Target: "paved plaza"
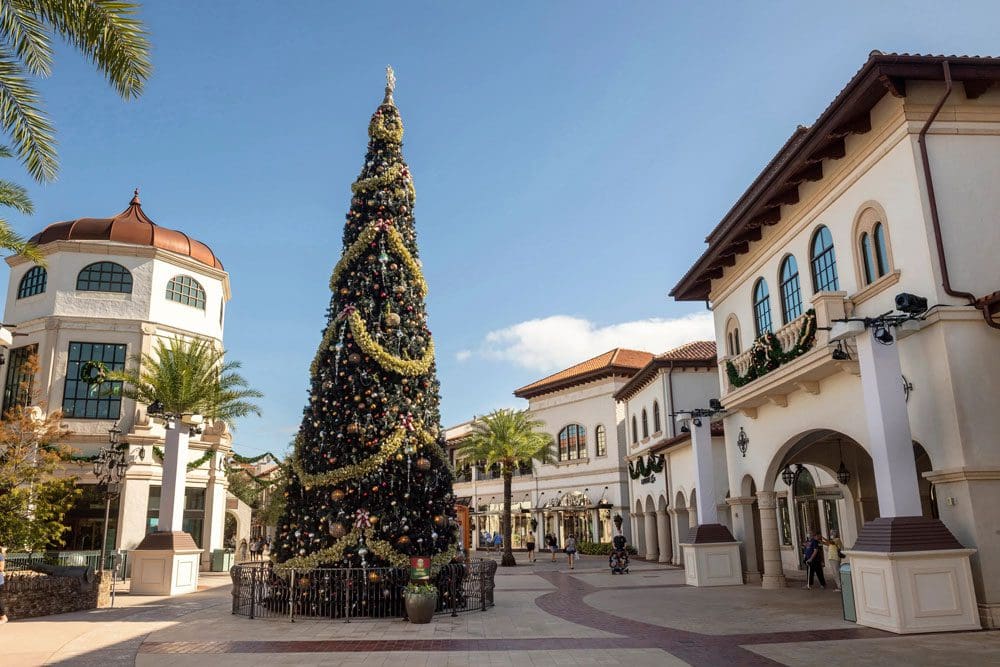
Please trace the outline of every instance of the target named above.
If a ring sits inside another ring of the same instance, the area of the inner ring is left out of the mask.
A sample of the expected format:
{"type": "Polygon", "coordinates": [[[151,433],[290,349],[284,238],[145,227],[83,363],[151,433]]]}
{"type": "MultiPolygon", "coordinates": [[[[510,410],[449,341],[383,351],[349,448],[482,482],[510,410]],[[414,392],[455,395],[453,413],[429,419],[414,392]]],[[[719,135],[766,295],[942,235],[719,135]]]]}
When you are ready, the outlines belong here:
{"type": "Polygon", "coordinates": [[[843,622],[838,595],[832,591],[791,589],[767,592],[753,586],[697,589],[683,585],[684,571],[635,561],[630,576],[610,576],[601,557],[585,557],[570,571],[564,558],[553,564],[545,557],[532,565],[498,571],[495,608],[437,618],[430,625],[412,625],[400,620],[322,620],[248,619],[232,615],[228,574],[204,574],[200,592],[175,599],[121,596],[115,608],[10,623],[0,627],[4,665],[139,665],[143,667],[226,665],[574,665],[794,665],[839,664],[853,667],[897,665],[1000,665],[1000,631],[901,637],[843,622]]]}

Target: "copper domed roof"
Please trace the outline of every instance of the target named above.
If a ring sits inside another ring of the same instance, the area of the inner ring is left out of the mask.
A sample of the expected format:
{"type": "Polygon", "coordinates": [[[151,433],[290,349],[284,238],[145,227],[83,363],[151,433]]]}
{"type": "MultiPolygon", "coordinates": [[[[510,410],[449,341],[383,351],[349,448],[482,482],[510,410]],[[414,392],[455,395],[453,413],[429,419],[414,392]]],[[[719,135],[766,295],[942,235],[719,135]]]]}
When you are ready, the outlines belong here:
{"type": "Polygon", "coordinates": [[[31,238],[30,242],[40,246],[58,240],[101,240],[136,245],[151,246],[188,256],[210,267],[223,270],[223,265],[208,246],[178,231],[158,226],[143,213],[137,188],[128,208],[112,218],[84,218],[51,224],[31,238]]]}

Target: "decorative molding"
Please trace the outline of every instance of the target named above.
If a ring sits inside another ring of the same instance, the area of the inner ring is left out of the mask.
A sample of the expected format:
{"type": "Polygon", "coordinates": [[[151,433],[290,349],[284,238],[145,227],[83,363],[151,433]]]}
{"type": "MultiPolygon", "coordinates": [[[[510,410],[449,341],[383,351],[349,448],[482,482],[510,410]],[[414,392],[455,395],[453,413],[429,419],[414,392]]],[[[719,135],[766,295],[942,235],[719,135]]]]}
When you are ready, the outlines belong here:
{"type": "Polygon", "coordinates": [[[899,269],[886,274],[874,281],[863,289],[848,297],[851,302],[856,306],[866,301],[899,282],[901,273],[899,269]]]}
{"type": "Polygon", "coordinates": [[[818,382],[806,381],[796,382],[797,387],[801,390],[807,393],[811,394],[816,395],[820,394],[820,383],[818,382]]]}
{"type": "Polygon", "coordinates": [[[960,467],[938,470],[934,470],[923,473],[923,477],[933,484],[939,484],[960,482],[967,481],[995,481],[1000,480],[1000,468],[972,467],[960,467]]]}

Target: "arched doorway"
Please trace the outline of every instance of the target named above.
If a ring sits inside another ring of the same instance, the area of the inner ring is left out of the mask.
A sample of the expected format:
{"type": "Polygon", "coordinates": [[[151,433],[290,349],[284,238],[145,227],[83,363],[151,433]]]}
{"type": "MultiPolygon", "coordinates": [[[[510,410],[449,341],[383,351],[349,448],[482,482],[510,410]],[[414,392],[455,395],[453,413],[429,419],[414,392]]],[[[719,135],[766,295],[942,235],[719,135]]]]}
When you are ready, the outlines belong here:
{"type": "Polygon", "coordinates": [[[646,559],[654,562],[658,560],[659,554],[658,546],[659,542],[657,532],[656,509],[652,496],[647,496],[645,502],[645,513],[644,517],[645,531],[645,555],[646,559]]]}
{"type": "Polygon", "coordinates": [[[673,563],[676,565],[683,565],[683,550],[680,546],[681,543],[686,542],[689,526],[687,507],[687,503],[683,490],[678,490],[675,495],[672,516],[674,523],[674,530],[672,531],[674,535],[674,554],[673,563]]]}
{"type": "Polygon", "coordinates": [[[634,532],[635,538],[635,546],[638,554],[644,555],[646,552],[645,527],[644,520],[644,512],[642,502],[637,499],[636,502],[634,515],[635,523],[635,528],[634,532]]]}
{"type": "Polygon", "coordinates": [[[657,501],[657,506],[656,517],[658,540],[659,554],[658,562],[663,563],[671,563],[673,552],[672,532],[669,517],[667,510],[667,502],[664,496],[660,495],[657,501]]]}

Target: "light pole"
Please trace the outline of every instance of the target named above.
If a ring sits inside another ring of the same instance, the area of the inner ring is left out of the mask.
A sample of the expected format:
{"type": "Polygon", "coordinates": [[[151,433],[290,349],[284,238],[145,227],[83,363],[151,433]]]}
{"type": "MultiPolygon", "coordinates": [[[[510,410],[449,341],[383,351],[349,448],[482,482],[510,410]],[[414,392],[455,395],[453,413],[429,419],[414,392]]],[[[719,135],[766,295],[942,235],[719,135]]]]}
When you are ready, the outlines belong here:
{"type": "MultiPolygon", "coordinates": [[[[104,492],[106,504],[100,553],[99,570],[106,570],[106,549],[109,527],[110,502],[120,491],[120,485],[132,461],[128,443],[120,440],[121,430],[116,422],[109,431],[109,445],[101,449],[93,464],[93,471],[98,483],[96,484],[104,492]]],[[[144,450],[140,447],[139,458],[144,459],[144,450]]]]}

